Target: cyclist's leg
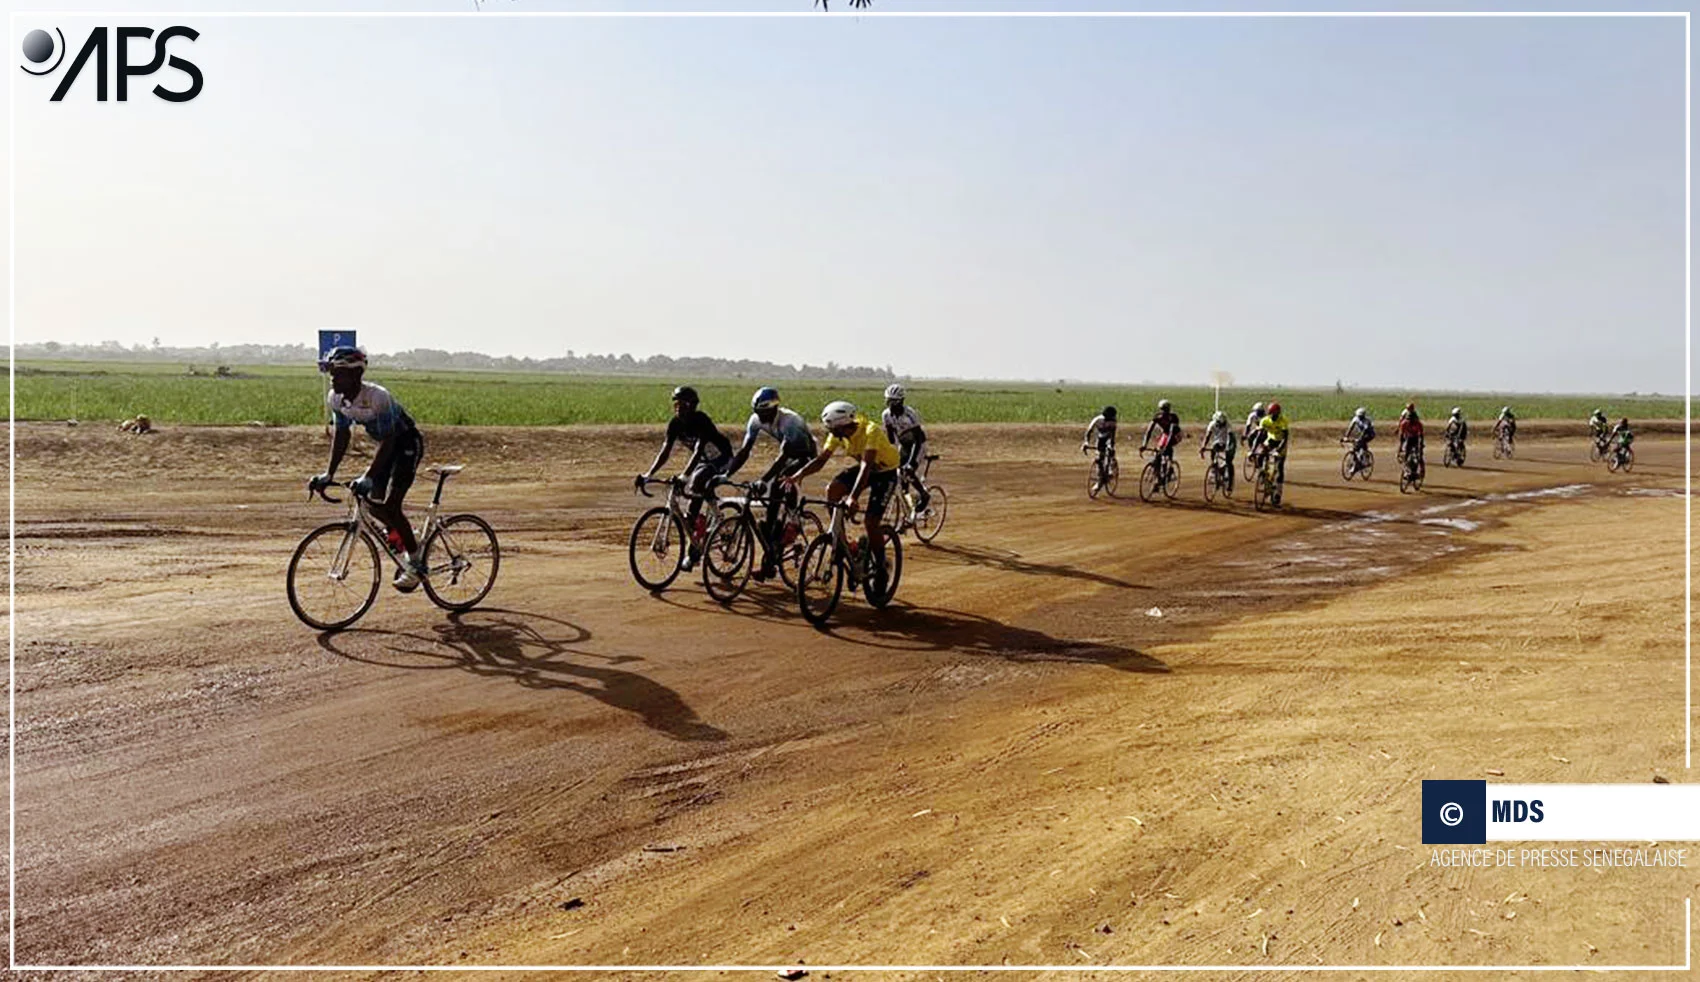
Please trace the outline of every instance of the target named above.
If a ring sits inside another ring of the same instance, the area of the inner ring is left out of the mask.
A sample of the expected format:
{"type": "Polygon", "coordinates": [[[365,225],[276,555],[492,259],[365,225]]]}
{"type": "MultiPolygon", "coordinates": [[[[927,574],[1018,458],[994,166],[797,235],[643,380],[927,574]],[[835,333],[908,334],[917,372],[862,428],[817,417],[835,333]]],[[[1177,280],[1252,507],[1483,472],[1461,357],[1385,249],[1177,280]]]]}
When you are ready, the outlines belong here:
{"type": "Polygon", "coordinates": [[[423,439],[416,429],[411,439],[403,437],[399,440],[382,471],[374,475],[374,486],[370,501],[374,515],[388,527],[397,531],[409,556],[417,559],[419,543],[403,509],[404,498],[415,478],[418,464],[423,455],[423,439]]]}
{"type": "Polygon", "coordinates": [[[889,496],[896,492],[898,477],[894,471],[883,474],[877,473],[871,476],[867,490],[868,498],[868,505],[864,513],[864,529],[870,544],[876,551],[883,546],[883,535],[880,530],[882,518],[889,496]]]}

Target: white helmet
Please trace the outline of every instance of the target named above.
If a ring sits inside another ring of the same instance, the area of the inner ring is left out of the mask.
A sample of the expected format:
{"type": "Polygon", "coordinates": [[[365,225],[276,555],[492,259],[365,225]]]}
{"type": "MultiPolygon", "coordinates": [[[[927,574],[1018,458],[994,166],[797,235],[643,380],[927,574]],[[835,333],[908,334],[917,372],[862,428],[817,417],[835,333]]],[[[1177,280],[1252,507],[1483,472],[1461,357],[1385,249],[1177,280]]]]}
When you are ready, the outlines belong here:
{"type": "Polygon", "coordinates": [[[1252,408],[1252,413],[1260,414],[1264,412],[1264,404],[1261,402],[1255,402],[1252,408]]]}
{"type": "Polygon", "coordinates": [[[854,419],[858,411],[856,406],[850,402],[839,400],[827,404],[821,412],[821,421],[826,428],[831,429],[854,419]]]}
{"type": "Polygon", "coordinates": [[[1504,406],[1501,411],[1501,415],[1508,415],[1511,411],[1509,406],[1504,406]]]}
{"type": "Polygon", "coordinates": [[[1218,410],[1212,415],[1212,422],[1217,424],[1224,423],[1227,418],[1225,412],[1218,410]]]}
{"type": "Polygon", "coordinates": [[[1355,411],[1354,416],[1358,418],[1362,418],[1367,416],[1367,408],[1359,406],[1355,411]]]}
{"type": "Polygon", "coordinates": [[[904,388],[901,384],[893,383],[886,388],[884,395],[885,399],[889,401],[901,401],[905,399],[906,393],[904,388]]]}
{"type": "Polygon", "coordinates": [[[1457,417],[1461,416],[1461,407],[1454,406],[1451,410],[1451,414],[1453,417],[1457,417]]]}

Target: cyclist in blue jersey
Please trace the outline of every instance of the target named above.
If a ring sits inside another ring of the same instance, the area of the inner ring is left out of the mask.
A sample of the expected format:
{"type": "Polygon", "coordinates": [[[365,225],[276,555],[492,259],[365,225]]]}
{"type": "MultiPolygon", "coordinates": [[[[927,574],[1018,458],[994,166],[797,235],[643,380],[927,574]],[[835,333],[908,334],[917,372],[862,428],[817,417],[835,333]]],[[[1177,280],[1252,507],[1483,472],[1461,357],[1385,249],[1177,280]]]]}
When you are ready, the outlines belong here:
{"type": "Polygon", "coordinates": [[[325,360],[333,383],[325,401],[334,416],[335,428],[330,459],[326,472],[310,480],[309,489],[319,490],[331,483],[347,450],[353,425],[358,423],[378,445],[365,473],[347,485],[352,493],[368,500],[373,514],[387,527],[398,532],[405,552],[404,562],[392,584],[404,593],[416,588],[424,572],[417,538],[401,507],[423,453],[423,438],[411,417],[385,388],[362,380],[368,357],[356,347],[340,346],[327,353],[325,360]]]}

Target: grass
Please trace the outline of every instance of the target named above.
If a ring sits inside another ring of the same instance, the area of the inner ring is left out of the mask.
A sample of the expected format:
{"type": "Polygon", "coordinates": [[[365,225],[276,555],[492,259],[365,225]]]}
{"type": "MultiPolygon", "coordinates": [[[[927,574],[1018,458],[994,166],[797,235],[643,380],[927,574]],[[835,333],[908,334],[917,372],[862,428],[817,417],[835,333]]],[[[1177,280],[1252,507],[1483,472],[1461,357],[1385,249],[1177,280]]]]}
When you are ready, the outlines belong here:
{"type": "MultiPolygon", "coordinates": [[[[159,424],[314,424],[324,421],[323,396],[327,380],[312,367],[238,366],[231,376],[188,375],[184,367],[154,363],[31,361],[15,364],[17,420],[121,420],[143,412],[159,424]]],[[[584,423],[663,423],[670,414],[671,380],[547,374],[374,370],[367,377],[391,390],[421,425],[562,425],[584,423]]],[[[1209,388],[924,381],[907,384],[911,401],[929,422],[1017,422],[1086,424],[1105,404],[1116,404],[1127,422],[1149,418],[1158,398],[1169,397],[1185,422],[1196,422],[1213,411],[1215,394],[1209,388]]],[[[1222,391],[1222,407],[1241,420],[1253,401],[1278,398],[1293,421],[1344,420],[1361,404],[1378,420],[1391,421],[1408,398],[1414,398],[1427,417],[1440,417],[1457,404],[1472,421],[1492,418],[1508,402],[1522,418],[1584,419],[1597,405],[1615,419],[1682,418],[1682,400],[1660,397],[1360,391],[1236,387],[1222,391]]],[[[825,402],[844,397],[867,409],[882,406],[882,385],[824,382],[790,383],[780,388],[785,403],[812,420],[825,402]]],[[[750,394],[762,380],[695,382],[705,409],[717,422],[734,427],[747,418],[750,394]]]]}

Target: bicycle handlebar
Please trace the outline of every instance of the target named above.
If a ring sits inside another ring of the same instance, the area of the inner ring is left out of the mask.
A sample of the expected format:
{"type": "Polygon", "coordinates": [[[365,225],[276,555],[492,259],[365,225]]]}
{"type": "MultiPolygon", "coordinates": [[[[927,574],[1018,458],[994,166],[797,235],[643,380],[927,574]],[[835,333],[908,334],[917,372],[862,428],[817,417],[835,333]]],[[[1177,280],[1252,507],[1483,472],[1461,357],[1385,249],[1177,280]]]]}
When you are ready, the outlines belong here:
{"type": "Polygon", "coordinates": [[[666,478],[657,478],[649,477],[636,484],[635,489],[646,497],[655,497],[648,489],[649,485],[655,484],[682,485],[682,479],[678,477],[666,478]]]}
{"type": "Polygon", "coordinates": [[[334,480],[316,488],[309,481],[308,496],[308,501],[312,500],[315,495],[328,502],[336,504],[342,503],[343,498],[330,496],[325,493],[325,487],[346,487],[345,483],[334,480]]]}

